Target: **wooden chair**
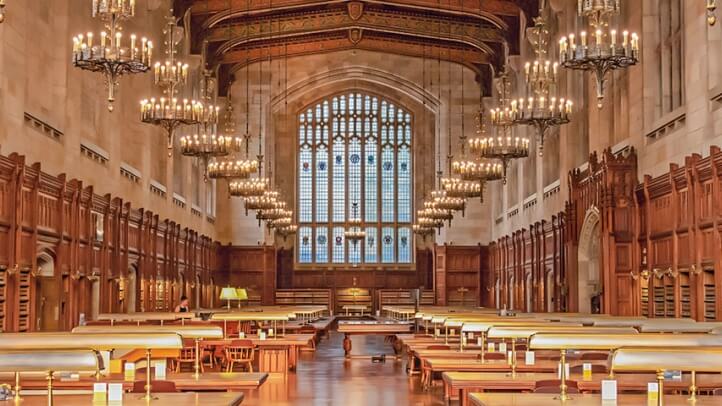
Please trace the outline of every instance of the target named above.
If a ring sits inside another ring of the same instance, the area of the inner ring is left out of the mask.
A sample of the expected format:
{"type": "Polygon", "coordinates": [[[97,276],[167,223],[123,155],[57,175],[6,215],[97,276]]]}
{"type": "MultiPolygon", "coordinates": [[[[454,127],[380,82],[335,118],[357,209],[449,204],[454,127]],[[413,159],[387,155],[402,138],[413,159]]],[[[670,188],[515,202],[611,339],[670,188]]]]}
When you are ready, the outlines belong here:
{"type": "MultiPolygon", "coordinates": [[[[173,381],[169,381],[153,380],[151,384],[151,391],[154,393],[168,393],[177,392],[175,384],[173,381]]],[[[145,388],[146,382],[145,380],[138,380],[133,383],[132,393],[144,393],[146,392],[145,388]]]]}
{"type": "Polygon", "coordinates": [[[451,349],[449,345],[441,344],[434,344],[426,347],[427,350],[449,350],[451,349]]]}
{"type": "MultiPolygon", "coordinates": [[[[543,380],[537,381],[535,386],[534,393],[559,393],[561,381],[557,379],[553,380],[543,380]]],[[[579,393],[578,385],[576,381],[566,380],[567,389],[568,393],[579,393]]]]}
{"type": "MultiPolygon", "coordinates": [[[[591,364],[591,369],[593,374],[596,373],[606,373],[608,372],[608,368],[604,365],[600,364],[591,364]]],[[[583,365],[579,364],[581,365],[578,365],[570,366],[570,374],[576,374],[574,373],[582,374],[583,372],[583,365]]]]}
{"type": "Polygon", "coordinates": [[[225,349],[227,364],[227,372],[232,372],[235,364],[247,365],[248,372],[253,372],[254,349],[255,348],[251,340],[233,340],[225,349]]]}
{"type": "MultiPolygon", "coordinates": [[[[174,360],[175,368],[176,373],[180,372],[183,364],[190,364],[192,370],[193,369],[196,361],[196,351],[195,344],[194,340],[183,339],[183,346],[180,351],[179,356],[174,360]]],[[[200,362],[200,369],[202,373],[204,370],[203,362],[200,362]]]]}

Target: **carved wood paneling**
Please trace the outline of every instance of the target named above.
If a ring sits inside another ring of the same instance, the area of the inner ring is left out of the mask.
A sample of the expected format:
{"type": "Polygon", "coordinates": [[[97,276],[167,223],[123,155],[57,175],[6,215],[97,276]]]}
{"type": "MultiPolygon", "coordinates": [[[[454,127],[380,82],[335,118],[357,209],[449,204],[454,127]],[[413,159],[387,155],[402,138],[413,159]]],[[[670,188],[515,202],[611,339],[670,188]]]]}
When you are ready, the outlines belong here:
{"type": "Polygon", "coordinates": [[[191,230],[183,229],[168,220],[159,221],[158,216],[142,209],[132,209],[130,204],[117,197],[95,195],[92,188],[75,179],[67,180],[64,175],[54,176],[42,172],[39,164],[27,165],[23,156],[12,154],[8,157],[0,156],[0,328],[4,331],[33,331],[38,328],[42,314],[37,310],[43,306],[57,308],[57,319],[49,323],[57,329],[70,329],[79,323],[81,313],[89,320],[93,306],[93,285],[97,284],[98,311],[103,312],[120,312],[129,309],[127,286],[128,269],[132,264],[137,270],[136,310],[170,310],[175,304],[181,291],[179,281],[183,276],[187,282],[198,283],[197,289],[206,291],[200,297],[201,303],[195,303],[196,296],[191,296],[191,304],[209,306],[212,302],[211,292],[208,288],[217,266],[217,244],[191,230]],[[38,259],[41,254],[52,259],[54,275],[41,275],[38,259]],[[174,246],[189,247],[198,254],[191,258],[175,255],[174,246]],[[37,293],[41,284],[49,284],[54,294],[46,297],[37,293]]]}

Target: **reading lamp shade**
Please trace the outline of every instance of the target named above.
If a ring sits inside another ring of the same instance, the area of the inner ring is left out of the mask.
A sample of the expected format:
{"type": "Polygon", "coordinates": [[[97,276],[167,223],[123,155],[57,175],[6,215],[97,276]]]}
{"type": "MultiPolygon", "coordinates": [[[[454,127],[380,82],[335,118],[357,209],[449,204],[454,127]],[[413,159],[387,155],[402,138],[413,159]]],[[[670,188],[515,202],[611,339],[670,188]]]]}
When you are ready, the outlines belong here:
{"type": "Polygon", "coordinates": [[[237,300],[248,300],[247,290],[244,288],[237,288],[236,290],[237,296],[237,300]]]}
{"type": "Polygon", "coordinates": [[[229,287],[223,287],[220,294],[220,299],[222,300],[226,300],[227,302],[227,308],[230,309],[230,301],[233,300],[237,300],[238,298],[237,292],[235,288],[229,287]]]}

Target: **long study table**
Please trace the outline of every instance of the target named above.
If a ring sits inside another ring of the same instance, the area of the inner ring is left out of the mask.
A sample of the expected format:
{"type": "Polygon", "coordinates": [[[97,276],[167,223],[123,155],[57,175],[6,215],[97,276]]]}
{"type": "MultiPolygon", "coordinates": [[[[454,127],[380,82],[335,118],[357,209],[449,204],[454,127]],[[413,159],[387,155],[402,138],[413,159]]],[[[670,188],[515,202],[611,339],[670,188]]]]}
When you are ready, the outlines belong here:
{"type": "MultiPolygon", "coordinates": [[[[241,405],[244,397],[243,393],[224,393],[202,392],[194,392],[192,393],[162,393],[154,394],[155,399],[151,403],[141,398],[143,394],[131,393],[133,394],[124,394],[122,403],[117,404],[124,406],[166,405],[181,406],[236,406],[241,405]]],[[[53,400],[55,406],[82,406],[86,405],[90,406],[99,403],[93,403],[93,394],[81,395],[72,395],[54,394],[53,400]]],[[[32,396],[24,396],[21,404],[24,406],[47,406],[48,402],[46,395],[34,395],[32,396]]],[[[10,400],[0,401],[0,406],[15,405],[15,403],[11,398],[10,400]]]]}
{"type": "MultiPolygon", "coordinates": [[[[173,381],[178,391],[234,391],[256,389],[267,380],[269,374],[261,372],[254,373],[236,372],[227,373],[223,372],[204,372],[196,379],[192,373],[168,373],[166,380],[173,381]]],[[[53,385],[56,390],[93,390],[93,384],[98,382],[113,383],[122,383],[125,390],[131,390],[134,381],[125,381],[123,374],[113,374],[97,380],[93,377],[83,377],[73,380],[58,378],[54,380],[53,385]]],[[[47,380],[42,377],[27,378],[21,375],[21,386],[23,390],[42,390],[47,388],[47,380]]],[[[0,382],[14,385],[14,376],[4,375],[0,378],[0,382]]],[[[145,379],[145,374],[138,372],[135,377],[135,381],[145,379]]]]}
{"type": "MultiPolygon", "coordinates": [[[[444,393],[445,401],[459,399],[461,405],[468,405],[468,394],[472,392],[499,391],[520,393],[533,391],[538,381],[558,379],[558,373],[517,373],[514,377],[507,373],[446,372],[441,375],[444,383],[444,393]]],[[[617,381],[618,392],[633,391],[646,391],[648,382],[656,382],[656,375],[649,373],[641,373],[639,374],[616,374],[613,379],[617,381]]],[[[596,373],[589,379],[584,379],[581,374],[573,373],[568,379],[576,382],[580,391],[584,393],[601,391],[601,381],[609,379],[607,374],[596,373]]],[[[711,390],[722,387],[722,374],[697,374],[696,383],[699,391],[711,390]]],[[[684,374],[681,380],[668,379],[664,381],[665,390],[688,390],[691,384],[690,374],[684,374]]],[[[719,402],[722,404],[722,397],[719,402]]]]}
{"type": "MultiPolygon", "coordinates": [[[[630,395],[621,394],[616,401],[602,402],[600,394],[574,394],[570,395],[572,399],[563,404],[558,398],[558,394],[544,394],[538,393],[522,394],[500,393],[470,393],[469,398],[470,404],[476,406],[558,406],[562,405],[585,406],[639,406],[647,405],[647,395],[629,394],[630,395]]],[[[698,406],[719,406],[722,402],[722,396],[698,396],[696,403],[690,403],[687,395],[664,395],[664,406],[687,406],[691,405],[698,406]]]]}
{"type": "MultiPolygon", "coordinates": [[[[285,374],[290,370],[295,370],[298,358],[299,347],[305,347],[314,338],[314,334],[287,334],[283,336],[268,337],[262,341],[257,335],[249,335],[239,340],[250,340],[258,349],[259,368],[260,372],[279,373],[285,374]]],[[[215,346],[228,346],[238,338],[229,339],[211,339],[202,341],[201,345],[206,347],[215,346]]]]}

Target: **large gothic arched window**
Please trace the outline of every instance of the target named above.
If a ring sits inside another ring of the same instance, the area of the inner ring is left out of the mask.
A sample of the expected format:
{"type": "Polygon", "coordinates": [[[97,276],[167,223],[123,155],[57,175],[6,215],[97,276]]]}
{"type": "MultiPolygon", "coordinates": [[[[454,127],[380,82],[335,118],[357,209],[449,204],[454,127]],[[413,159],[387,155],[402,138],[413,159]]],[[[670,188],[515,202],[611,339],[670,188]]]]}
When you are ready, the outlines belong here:
{"type": "Polygon", "coordinates": [[[299,113],[299,124],[297,173],[298,191],[297,209],[299,224],[297,247],[297,260],[299,264],[408,264],[413,261],[412,214],[412,119],[408,112],[393,103],[373,95],[351,92],[322,100],[299,113]],[[357,243],[345,240],[344,233],[350,226],[350,220],[360,220],[366,235],[365,239],[357,243]]]}

